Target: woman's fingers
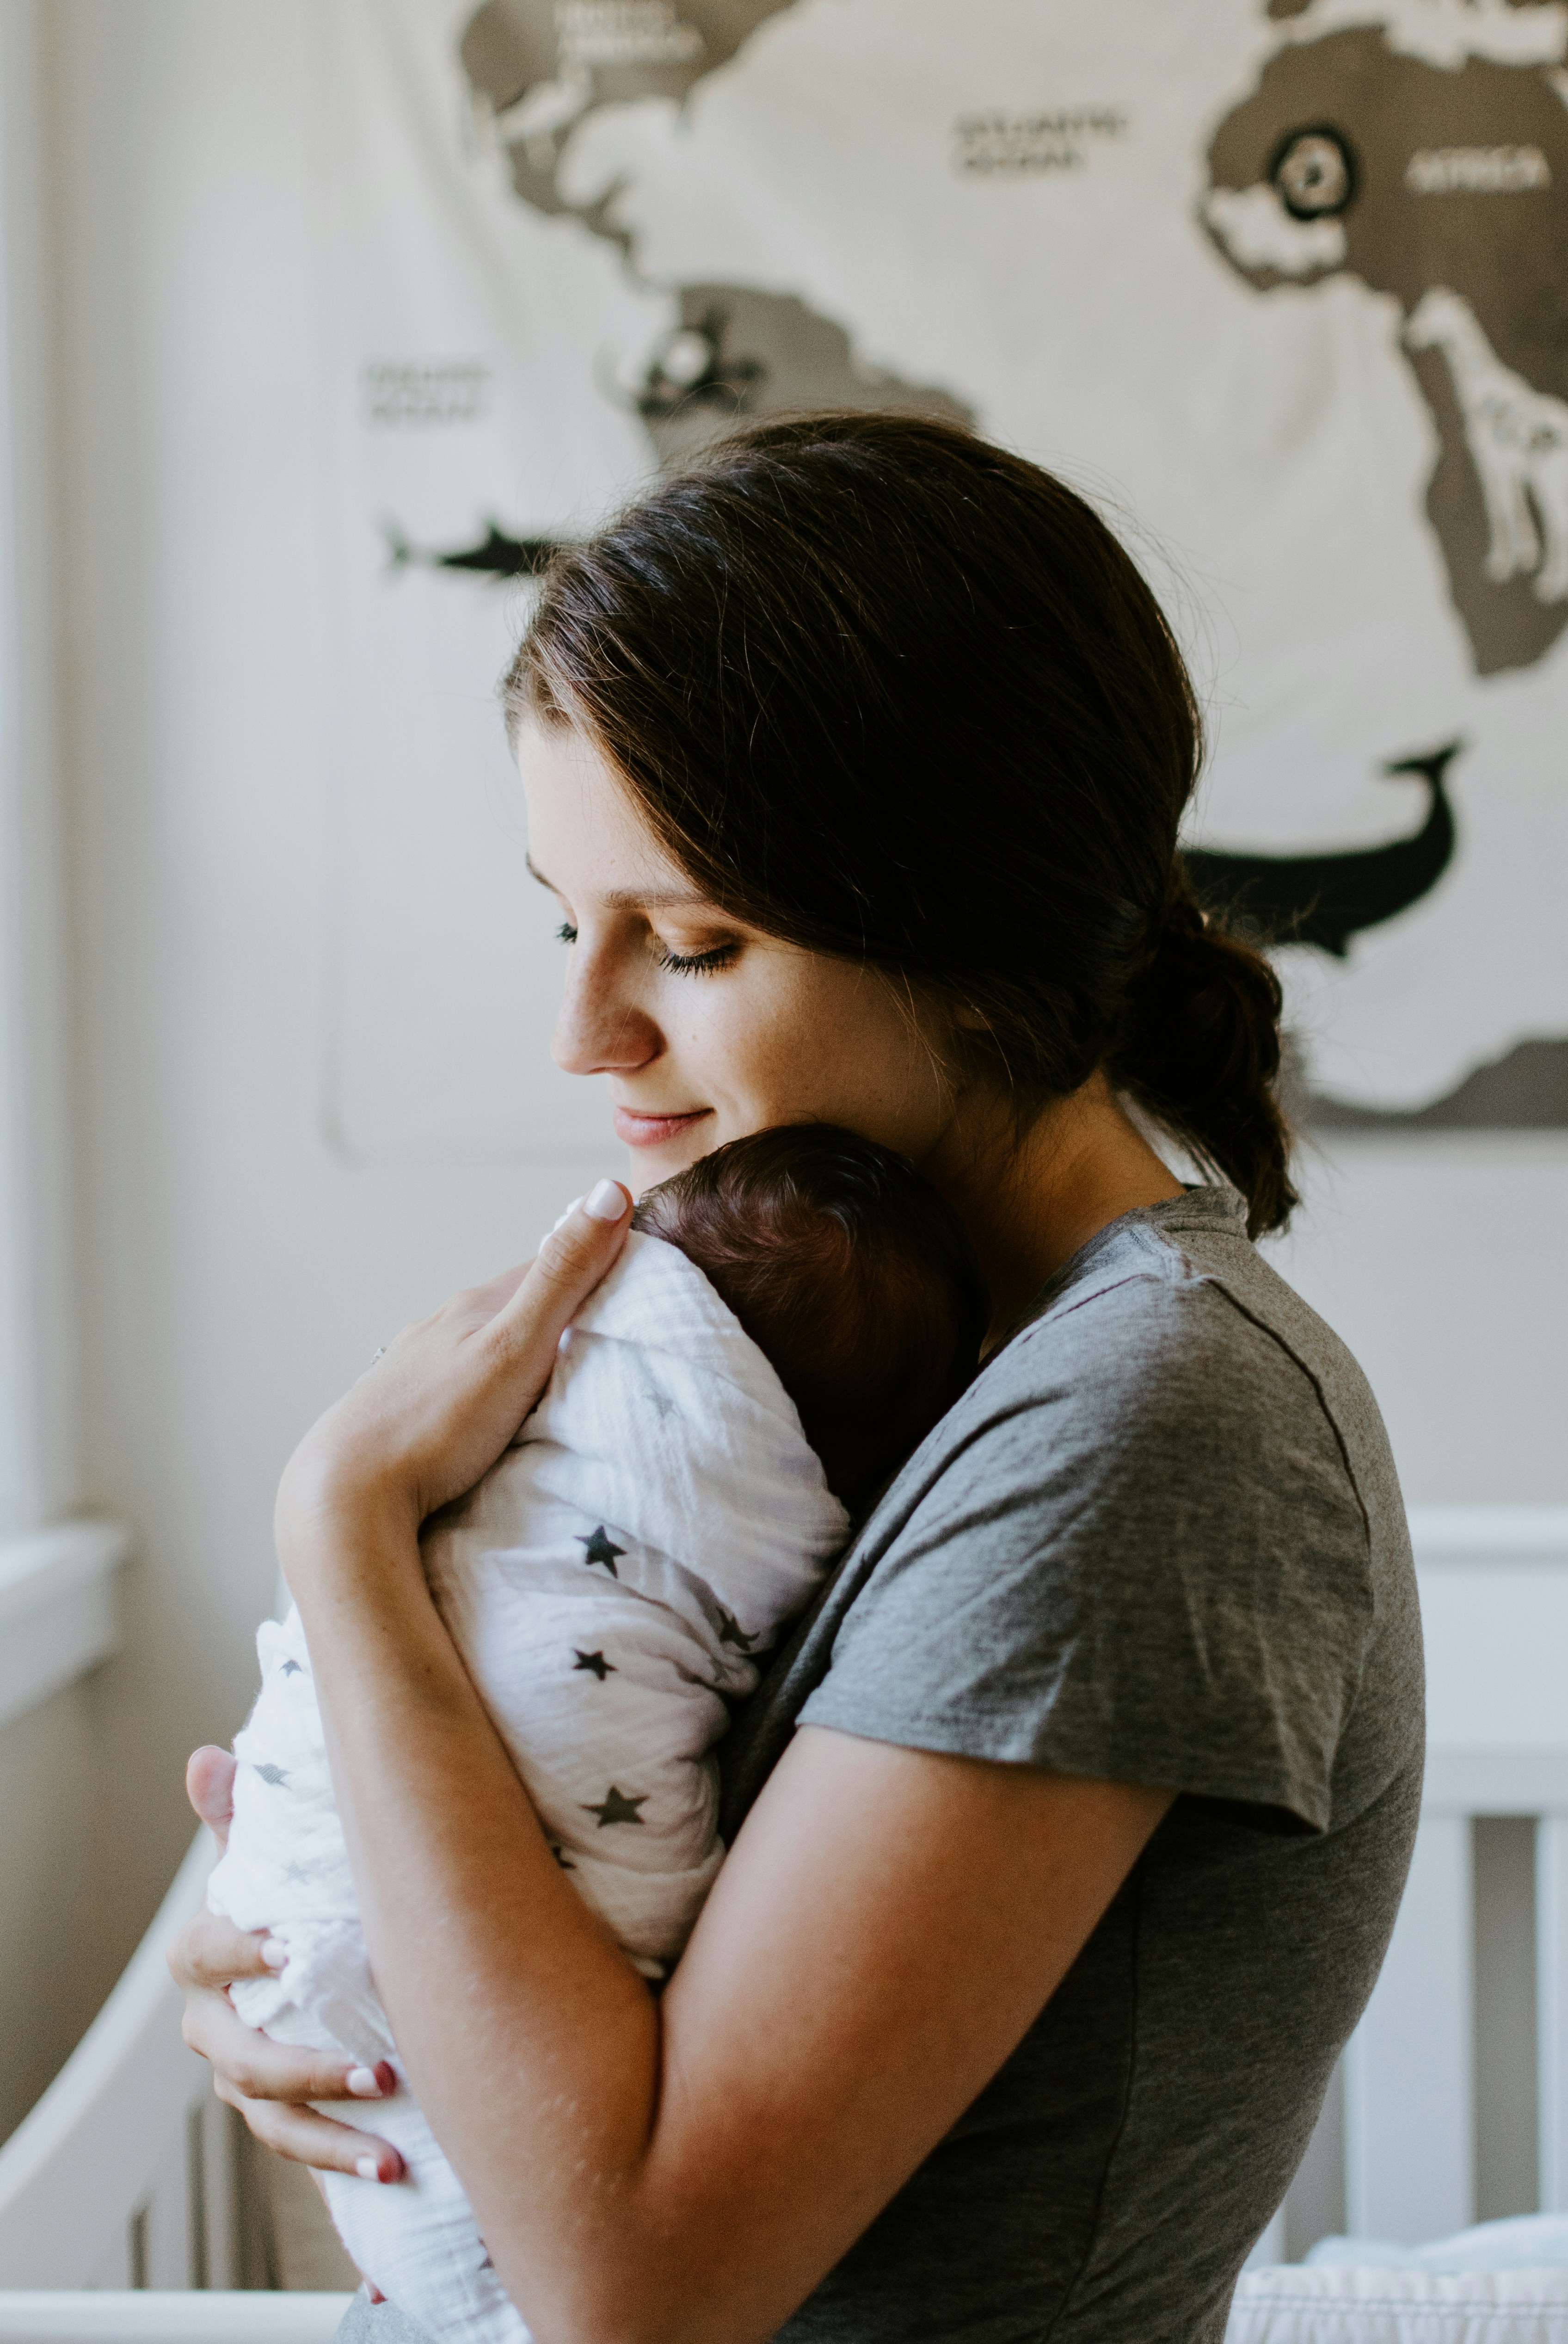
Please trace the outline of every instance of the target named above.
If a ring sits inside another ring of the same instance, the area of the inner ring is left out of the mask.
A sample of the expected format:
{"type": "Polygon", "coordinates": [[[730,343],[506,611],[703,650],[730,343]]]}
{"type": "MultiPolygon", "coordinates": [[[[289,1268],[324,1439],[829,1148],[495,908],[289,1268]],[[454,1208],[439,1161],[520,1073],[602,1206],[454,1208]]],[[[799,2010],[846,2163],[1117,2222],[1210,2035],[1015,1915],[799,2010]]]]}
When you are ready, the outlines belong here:
{"type": "Polygon", "coordinates": [[[548,1376],[562,1333],[618,1258],[624,1246],[631,1210],[630,1194],[618,1182],[605,1178],[546,1240],[536,1260],[528,1268],[508,1301],[489,1322],[485,1335],[520,1377],[541,1389],[548,1376]]]}
{"type": "Polygon", "coordinates": [[[231,1752],[206,1744],[194,1753],[187,1763],[186,1784],[188,1800],[202,1822],[215,1834],[221,1850],[226,1846],[233,1813],[233,1789],[237,1763],[231,1752]]]}
{"type": "Polygon", "coordinates": [[[280,2045],[242,2021],[222,1991],[212,1987],[188,1991],[182,2032],[188,2046],[208,2060],[229,2090],[247,2099],[288,2102],[331,2100],[369,2102],[390,2096],[397,2087],[395,2072],[387,2061],[367,2068],[341,2052],[280,2045]]]}
{"type": "Polygon", "coordinates": [[[471,1289],[462,1299],[471,1308],[475,1323],[486,1323],[502,1311],[512,1299],[534,1263],[530,1261],[511,1267],[471,1289]]]}
{"type": "Polygon", "coordinates": [[[236,1979],[273,1975],[283,1963],[266,1957],[269,1942],[263,1934],[241,1931],[230,1921],[203,1908],[190,1918],[170,1946],[167,1958],[172,1975],[182,1988],[226,1987],[236,1979]]]}
{"type": "Polygon", "coordinates": [[[535,1262],[457,1296],[430,1318],[400,1331],[377,1365],[311,1430],[291,1460],[279,1490],[276,1521],[280,1557],[308,1620],[313,1571],[334,1553],[338,1531],[400,1541],[404,1530],[473,1488],[510,1441],[548,1383],[562,1333],[621,1251],[631,1215],[629,1193],[608,1178],[551,1234],[535,1262]]]}
{"type": "Polygon", "coordinates": [[[400,2180],[404,2171],[403,2160],[395,2147],[377,2137],[354,2129],[306,2107],[246,2096],[220,2075],[214,2079],[217,2096],[237,2109],[254,2137],[276,2154],[318,2170],[334,2171],[384,2182],[400,2180]]]}
{"type": "Polygon", "coordinates": [[[474,1485],[511,1440],[550,1379],[562,1334],[623,1249],[632,1208],[629,1195],[618,1183],[606,1179],[545,1242],[538,1256],[520,1275],[513,1273],[458,1298],[455,1308],[463,1329],[457,1346],[458,1379],[450,1389],[462,1406],[445,1417],[440,1441],[427,1445],[415,1492],[421,1519],[474,1485]],[[487,1308],[491,1293],[499,1307],[487,1308]]]}

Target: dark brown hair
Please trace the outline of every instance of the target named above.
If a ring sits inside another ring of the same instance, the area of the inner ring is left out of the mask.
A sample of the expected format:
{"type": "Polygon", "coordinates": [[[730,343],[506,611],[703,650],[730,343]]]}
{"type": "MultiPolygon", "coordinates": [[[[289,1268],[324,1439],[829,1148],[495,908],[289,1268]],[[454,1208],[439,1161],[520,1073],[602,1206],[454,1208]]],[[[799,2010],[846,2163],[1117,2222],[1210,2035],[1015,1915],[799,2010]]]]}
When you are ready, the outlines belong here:
{"type": "Polygon", "coordinates": [[[829,1125],[779,1127],[726,1144],[646,1193],[633,1215],[633,1228],[673,1242],[699,1268],[772,1365],[794,1402],[832,1489],[853,1511],[867,1500],[955,1401],[973,1374],[990,1316],[990,1298],[967,1234],[953,1208],[894,1150],[829,1125]]]}
{"type": "Polygon", "coordinates": [[[1133,561],[1085,500],[1048,472],[954,426],[908,415],[853,411],[771,421],[741,432],[638,500],[588,543],[554,555],[530,628],[503,687],[509,721],[580,722],[598,738],[678,866],[730,915],[790,942],[885,967],[961,1006],[1022,1114],[1074,1091],[1099,1069],[1248,1200],[1251,1233],[1282,1226],[1295,1200],[1278,1100],[1280,987],[1266,960],[1200,912],[1189,890],[1176,838],[1201,764],[1201,725],[1191,682],[1163,612],[1133,561]]]}

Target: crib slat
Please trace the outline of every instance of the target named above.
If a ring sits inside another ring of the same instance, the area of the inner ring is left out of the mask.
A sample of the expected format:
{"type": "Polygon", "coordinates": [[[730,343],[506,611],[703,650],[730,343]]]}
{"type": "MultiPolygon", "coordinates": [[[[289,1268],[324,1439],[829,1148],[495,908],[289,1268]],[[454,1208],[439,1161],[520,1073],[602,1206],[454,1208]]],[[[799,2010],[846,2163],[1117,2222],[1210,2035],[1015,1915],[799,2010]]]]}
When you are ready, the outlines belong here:
{"type": "Polygon", "coordinates": [[[1421,1824],[1405,1895],[1382,1976],[1345,2056],[1347,2226],[1352,2235],[1418,2242],[1458,2231],[1474,2219],[1473,2035],[1471,1825],[1467,1816],[1427,1813],[1421,1824]]]}
{"type": "Polygon", "coordinates": [[[190,2281],[191,2287],[227,2291],[239,2286],[236,2208],[237,2177],[235,2157],[235,2129],[240,2119],[225,2105],[209,2095],[190,2112],[196,2123],[190,2144],[193,2247],[190,2281]]]}
{"type": "Polygon", "coordinates": [[[191,2194],[189,2189],[186,2133],[182,2128],[169,2140],[166,2152],[154,2181],[147,2206],[147,2249],[146,2277],[141,2283],[150,2290],[189,2288],[193,2258],[191,2229],[191,2194]]]}
{"type": "Polygon", "coordinates": [[[1543,2212],[1568,2212],[1568,1814],[1546,1814],[1538,1820],[1536,1844],[1536,1950],[1540,2205],[1543,2212]]]}

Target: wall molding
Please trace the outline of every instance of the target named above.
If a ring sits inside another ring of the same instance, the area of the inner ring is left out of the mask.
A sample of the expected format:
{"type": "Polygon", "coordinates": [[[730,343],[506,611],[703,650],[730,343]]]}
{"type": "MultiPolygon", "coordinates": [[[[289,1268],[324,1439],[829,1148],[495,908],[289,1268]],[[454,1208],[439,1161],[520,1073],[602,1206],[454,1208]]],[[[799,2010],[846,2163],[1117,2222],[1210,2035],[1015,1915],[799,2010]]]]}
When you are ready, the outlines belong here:
{"type": "Polygon", "coordinates": [[[1426,1654],[1428,1755],[1424,1801],[1430,1812],[1451,1814],[1568,1813],[1568,1707],[1562,1692],[1561,1655],[1568,1647],[1568,1507],[1497,1505],[1486,1507],[1421,1507],[1409,1510],[1426,1654]]]}
{"type": "Polygon", "coordinates": [[[0,1726],[24,1713],[110,1656],[119,1644],[116,1576],[132,1548],[128,1531],[111,1521],[76,1520],[14,1539],[0,1540],[0,1726]]]}
{"type": "Polygon", "coordinates": [[[1538,1562],[1568,1566],[1568,1505],[1492,1505],[1479,1506],[1448,1505],[1412,1506],[1406,1510],[1418,1571],[1435,1567],[1538,1562]]]}

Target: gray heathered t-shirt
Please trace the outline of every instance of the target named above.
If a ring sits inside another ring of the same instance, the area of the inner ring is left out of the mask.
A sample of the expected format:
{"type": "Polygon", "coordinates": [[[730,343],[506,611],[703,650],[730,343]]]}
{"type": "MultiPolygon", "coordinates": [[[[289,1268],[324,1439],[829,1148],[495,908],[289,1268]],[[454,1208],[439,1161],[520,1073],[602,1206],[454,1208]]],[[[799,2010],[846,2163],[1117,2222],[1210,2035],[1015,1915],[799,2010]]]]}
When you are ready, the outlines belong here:
{"type": "Polygon", "coordinates": [[[799,1723],[910,1746],[1172,1787],[1181,1793],[1070,1974],[1012,2056],[891,2204],[779,2333],[779,2344],[1182,2344],[1220,2338],[1238,2268],[1278,2204],[1305,2147],[1335,2060],[1372,1988],[1393,1922],[1415,1827],[1422,1764],[1422,1669],[1415,1586],[1400,1491],[1376,1403],[1343,1345],[1255,1254],[1236,1197],[1211,1187],[1120,1218],[1082,1248],[898,1477],[723,1746],[729,1839],[799,1723]]]}

